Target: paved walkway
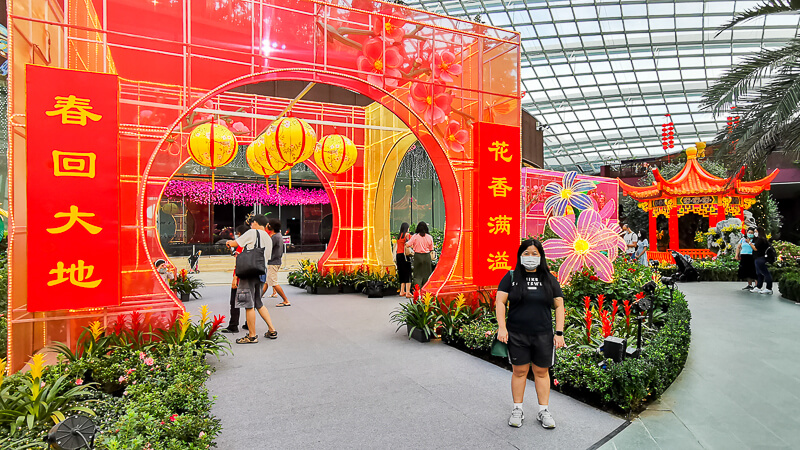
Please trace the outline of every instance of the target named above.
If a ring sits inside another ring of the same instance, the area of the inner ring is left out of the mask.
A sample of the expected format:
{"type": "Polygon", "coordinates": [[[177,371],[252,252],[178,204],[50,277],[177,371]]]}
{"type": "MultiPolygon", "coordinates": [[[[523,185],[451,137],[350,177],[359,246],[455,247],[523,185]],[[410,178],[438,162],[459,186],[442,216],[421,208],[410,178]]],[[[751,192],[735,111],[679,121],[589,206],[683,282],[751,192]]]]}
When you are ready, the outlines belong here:
{"type": "Polygon", "coordinates": [[[776,295],[768,296],[741,291],[742,283],[703,282],[683,284],[679,288],[686,293],[692,314],[692,343],[686,367],[669,389],[628,427],[601,448],[606,449],[759,449],[800,448],[800,346],[798,342],[798,324],[800,320],[800,305],[776,295]]]}
{"type": "MultiPolygon", "coordinates": [[[[254,345],[234,345],[235,355],[210,360],[217,370],[207,384],[217,398],[213,413],[222,420],[223,431],[217,443],[220,449],[297,448],[453,448],[510,449],[515,448],[586,449],[622,425],[624,420],[557,393],[551,393],[550,406],[559,427],[545,431],[534,418],[537,406],[533,382],[528,382],[525,426],[517,430],[506,425],[511,405],[509,371],[437,342],[423,344],[408,340],[389,323],[389,313],[399,304],[399,297],[368,299],[362,295],[315,296],[287,286],[293,307],[276,309],[274,301],[267,304],[280,337],[274,341],[263,338],[264,324],[259,321],[260,341],[254,345]]],[[[203,299],[186,304],[192,313],[207,302],[214,313],[227,313],[230,289],[222,285],[203,288],[203,299]]]]}

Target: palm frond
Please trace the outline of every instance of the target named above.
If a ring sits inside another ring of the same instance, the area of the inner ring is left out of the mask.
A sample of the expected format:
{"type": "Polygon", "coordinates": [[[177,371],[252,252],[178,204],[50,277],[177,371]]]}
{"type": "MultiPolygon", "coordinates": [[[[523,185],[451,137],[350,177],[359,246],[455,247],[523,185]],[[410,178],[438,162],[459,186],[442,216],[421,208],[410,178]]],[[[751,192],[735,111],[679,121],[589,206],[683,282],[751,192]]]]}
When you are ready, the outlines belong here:
{"type": "Polygon", "coordinates": [[[735,15],[733,19],[720,27],[716,35],[717,36],[723,32],[730,29],[739,24],[755,18],[773,14],[797,11],[800,7],[800,1],[796,0],[786,1],[788,0],[773,0],[767,1],[760,5],[735,15]]]}

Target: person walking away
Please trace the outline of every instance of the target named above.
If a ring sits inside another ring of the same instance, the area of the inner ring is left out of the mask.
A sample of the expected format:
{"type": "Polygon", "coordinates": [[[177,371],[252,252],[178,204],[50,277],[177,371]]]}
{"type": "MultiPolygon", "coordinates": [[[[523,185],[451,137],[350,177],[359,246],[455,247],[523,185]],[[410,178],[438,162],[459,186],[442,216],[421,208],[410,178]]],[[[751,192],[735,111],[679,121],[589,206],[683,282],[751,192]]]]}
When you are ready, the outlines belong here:
{"type": "Polygon", "coordinates": [[[284,248],[283,237],[281,233],[281,224],[280,220],[274,218],[268,220],[267,231],[272,241],[272,255],[267,264],[267,283],[265,284],[262,297],[271,286],[273,290],[271,297],[281,296],[282,301],[276,304],[277,307],[282,307],[291,306],[283,289],[278,283],[278,276],[282,261],[282,257],[284,253],[284,248]]]}
{"type": "Polygon", "coordinates": [[[418,285],[421,287],[427,282],[432,272],[432,264],[431,253],[434,249],[434,244],[427,225],[424,221],[420,221],[415,230],[415,234],[407,241],[405,245],[414,251],[413,262],[413,284],[418,285]]]}
{"type": "Polygon", "coordinates": [[[753,251],[753,241],[755,238],[755,228],[751,227],[746,230],[745,236],[737,243],[736,250],[736,258],[739,262],[738,274],[738,278],[747,281],[747,286],[741,289],[750,291],[754,289],[754,283],[757,277],[753,251]]]}
{"type": "MultiPolygon", "coordinates": [[[[230,316],[228,326],[220,330],[224,333],[239,333],[240,309],[236,305],[236,294],[238,286],[238,279],[234,268],[232,279],[230,297],[230,316]]],[[[235,238],[237,239],[249,230],[250,226],[246,224],[242,224],[237,227],[235,231],[235,238]]],[[[243,247],[236,247],[233,251],[234,258],[243,251],[243,247]]]]}
{"type": "MultiPolygon", "coordinates": [[[[258,339],[255,330],[255,313],[257,310],[269,328],[264,337],[271,339],[277,339],[277,332],[274,327],[267,309],[263,304],[261,299],[262,285],[260,277],[244,278],[240,276],[237,291],[236,306],[245,308],[248,335],[236,340],[236,344],[246,344],[257,343],[258,339]]],[[[269,261],[272,253],[272,242],[265,229],[268,224],[266,216],[259,214],[253,217],[251,228],[236,240],[231,240],[226,243],[229,247],[242,247],[246,250],[250,249],[263,248],[265,262],[269,261]]],[[[267,269],[265,263],[264,273],[267,269]]]]}
{"type": "Polygon", "coordinates": [[[649,261],[647,253],[649,249],[649,241],[645,238],[638,236],[637,246],[636,247],[635,260],[640,264],[646,267],[649,267],[649,261]]]}
{"type": "Polygon", "coordinates": [[[631,229],[627,224],[623,224],[622,227],[623,233],[623,237],[626,247],[625,252],[629,260],[633,261],[637,247],[637,243],[638,239],[636,234],[631,229]]]}
{"type": "Polygon", "coordinates": [[[763,228],[757,227],[754,234],[755,240],[752,245],[753,249],[754,261],[757,278],[757,284],[755,288],[750,292],[762,294],[773,294],[772,288],[773,280],[767,267],[766,252],[770,245],[767,239],[763,228]],[[762,289],[764,282],[767,285],[762,289]]]}
{"type": "Polygon", "coordinates": [[[409,229],[409,223],[403,222],[400,227],[396,243],[396,261],[398,278],[400,285],[400,291],[399,296],[408,298],[412,296],[411,289],[411,260],[412,256],[406,254],[411,252],[405,245],[410,238],[409,229]]]}
{"type": "Polygon", "coordinates": [[[565,346],[563,334],[565,319],[565,311],[562,290],[556,278],[550,273],[542,244],[536,239],[526,239],[518,248],[515,268],[503,277],[498,287],[495,306],[498,325],[497,340],[507,343],[509,359],[513,369],[511,383],[513,407],[508,423],[511,427],[521,427],[524,419],[523,402],[529,368],[533,368],[535,388],[539,405],[537,418],[543,427],[549,429],[555,428],[555,422],[548,407],[550,390],[549,368],[555,363],[555,350],[565,346]],[[551,309],[555,309],[555,332],[553,328],[551,309]]]}

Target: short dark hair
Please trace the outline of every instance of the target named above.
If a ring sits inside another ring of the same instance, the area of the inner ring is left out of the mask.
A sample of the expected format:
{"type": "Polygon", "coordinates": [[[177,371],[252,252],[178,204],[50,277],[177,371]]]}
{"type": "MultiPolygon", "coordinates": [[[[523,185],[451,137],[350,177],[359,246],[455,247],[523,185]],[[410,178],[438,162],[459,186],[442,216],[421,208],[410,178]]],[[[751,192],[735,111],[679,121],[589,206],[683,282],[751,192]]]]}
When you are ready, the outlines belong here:
{"type": "Polygon", "coordinates": [[[241,235],[247,232],[250,228],[248,225],[244,224],[237,226],[236,230],[236,234],[241,235]]]}
{"type": "Polygon", "coordinates": [[[167,262],[163,259],[157,259],[154,264],[155,267],[157,268],[161,265],[166,263],[167,262]]]}
{"type": "Polygon", "coordinates": [[[281,223],[279,219],[273,218],[268,220],[268,225],[269,223],[269,228],[276,233],[279,233],[281,230],[281,223]]]}
{"type": "Polygon", "coordinates": [[[262,214],[258,214],[253,217],[253,220],[261,226],[266,227],[269,221],[268,220],[266,216],[262,214]]]}

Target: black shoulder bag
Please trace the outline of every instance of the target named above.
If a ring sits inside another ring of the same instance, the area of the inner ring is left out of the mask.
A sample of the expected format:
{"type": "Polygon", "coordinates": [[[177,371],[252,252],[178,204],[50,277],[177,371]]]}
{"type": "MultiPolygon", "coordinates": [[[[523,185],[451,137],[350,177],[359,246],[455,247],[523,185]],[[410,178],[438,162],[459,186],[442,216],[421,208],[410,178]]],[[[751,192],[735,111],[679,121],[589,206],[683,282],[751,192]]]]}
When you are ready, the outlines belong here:
{"type": "Polygon", "coordinates": [[[236,276],[240,278],[255,278],[266,274],[266,263],[264,253],[264,249],[260,243],[260,233],[256,229],[257,238],[255,247],[249,250],[245,248],[236,258],[236,276]]]}

